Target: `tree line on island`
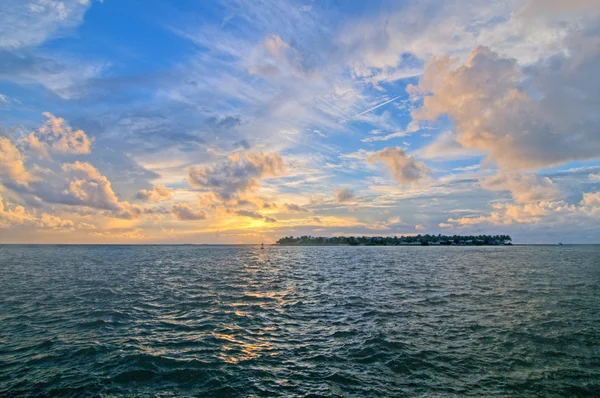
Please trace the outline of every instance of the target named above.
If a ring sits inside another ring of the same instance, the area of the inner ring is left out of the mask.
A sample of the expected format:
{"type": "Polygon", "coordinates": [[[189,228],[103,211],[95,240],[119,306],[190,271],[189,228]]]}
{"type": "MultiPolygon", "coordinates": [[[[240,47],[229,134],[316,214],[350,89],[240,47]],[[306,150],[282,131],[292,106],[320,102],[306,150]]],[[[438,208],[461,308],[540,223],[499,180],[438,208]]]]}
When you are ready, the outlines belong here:
{"type": "Polygon", "coordinates": [[[477,246],[490,245],[512,245],[512,238],[508,235],[470,235],[466,236],[458,235],[449,236],[439,235],[419,235],[413,236],[399,236],[388,237],[378,236],[374,237],[360,236],[317,237],[309,236],[301,236],[296,238],[292,236],[279,239],[276,243],[280,245],[335,245],[366,246],[388,246],[411,245],[419,245],[426,246],[433,245],[462,246],[473,245],[477,246]]]}

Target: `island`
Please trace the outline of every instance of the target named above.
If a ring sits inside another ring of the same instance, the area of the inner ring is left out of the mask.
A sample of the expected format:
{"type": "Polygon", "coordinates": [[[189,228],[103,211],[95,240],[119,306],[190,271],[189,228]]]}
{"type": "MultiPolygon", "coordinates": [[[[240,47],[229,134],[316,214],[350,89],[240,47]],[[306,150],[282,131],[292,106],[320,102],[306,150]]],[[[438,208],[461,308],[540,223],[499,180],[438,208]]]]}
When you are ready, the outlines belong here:
{"type": "Polygon", "coordinates": [[[456,235],[451,236],[437,235],[421,234],[413,236],[394,236],[390,237],[380,236],[371,237],[361,236],[317,237],[310,236],[292,237],[294,236],[280,238],[275,244],[289,246],[311,246],[315,245],[322,246],[346,245],[353,246],[390,246],[413,245],[429,246],[434,245],[457,246],[489,246],[512,245],[512,240],[510,236],[506,235],[468,235],[468,236],[456,235]]]}

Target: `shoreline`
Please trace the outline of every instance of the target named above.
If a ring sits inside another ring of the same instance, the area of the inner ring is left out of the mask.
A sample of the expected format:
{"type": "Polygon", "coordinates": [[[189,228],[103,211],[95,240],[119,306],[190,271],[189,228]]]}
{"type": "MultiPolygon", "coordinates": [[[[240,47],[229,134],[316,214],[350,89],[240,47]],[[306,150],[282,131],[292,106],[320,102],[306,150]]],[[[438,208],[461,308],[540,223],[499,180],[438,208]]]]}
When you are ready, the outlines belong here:
{"type": "MultiPolygon", "coordinates": [[[[498,247],[523,246],[528,244],[516,244],[496,245],[484,244],[480,245],[472,244],[457,244],[453,245],[439,244],[408,244],[388,245],[366,244],[350,245],[352,244],[283,244],[275,243],[267,246],[295,247],[304,247],[308,246],[317,247],[401,247],[447,247],[483,247],[481,246],[490,247],[498,247]]],[[[539,245],[543,245],[554,246],[553,244],[536,244],[539,245]]]]}

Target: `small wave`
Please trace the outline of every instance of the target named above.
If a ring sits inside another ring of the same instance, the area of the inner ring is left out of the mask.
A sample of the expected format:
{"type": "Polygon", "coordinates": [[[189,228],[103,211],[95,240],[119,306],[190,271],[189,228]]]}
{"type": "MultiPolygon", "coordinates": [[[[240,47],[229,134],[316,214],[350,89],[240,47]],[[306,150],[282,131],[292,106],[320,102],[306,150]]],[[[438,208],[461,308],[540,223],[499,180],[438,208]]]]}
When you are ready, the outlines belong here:
{"type": "Polygon", "coordinates": [[[466,396],[593,396],[599,390],[600,364],[597,359],[600,316],[598,250],[572,250],[572,266],[556,262],[551,248],[523,248],[492,257],[489,250],[448,248],[440,259],[440,252],[406,249],[356,250],[345,248],[311,247],[270,248],[257,254],[253,247],[159,247],[72,247],[33,247],[21,252],[48,260],[18,263],[0,255],[0,272],[11,266],[11,272],[0,278],[0,384],[0,396],[466,396]],[[81,258],[87,258],[84,273],[80,270],[81,258]]]}

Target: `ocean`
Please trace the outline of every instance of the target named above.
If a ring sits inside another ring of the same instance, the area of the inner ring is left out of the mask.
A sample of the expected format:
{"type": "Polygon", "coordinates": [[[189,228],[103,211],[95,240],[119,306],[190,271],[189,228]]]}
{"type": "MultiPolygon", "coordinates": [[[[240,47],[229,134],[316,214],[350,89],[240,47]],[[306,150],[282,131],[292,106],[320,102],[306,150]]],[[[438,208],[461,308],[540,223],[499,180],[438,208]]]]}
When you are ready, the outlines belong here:
{"type": "Polygon", "coordinates": [[[0,245],[0,396],[196,396],[203,397],[304,396],[343,397],[420,396],[600,396],[600,246],[424,247],[321,247],[236,246],[54,246],[0,245]]]}

